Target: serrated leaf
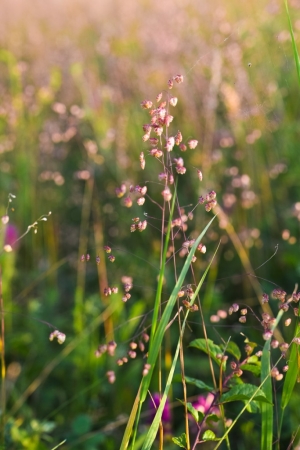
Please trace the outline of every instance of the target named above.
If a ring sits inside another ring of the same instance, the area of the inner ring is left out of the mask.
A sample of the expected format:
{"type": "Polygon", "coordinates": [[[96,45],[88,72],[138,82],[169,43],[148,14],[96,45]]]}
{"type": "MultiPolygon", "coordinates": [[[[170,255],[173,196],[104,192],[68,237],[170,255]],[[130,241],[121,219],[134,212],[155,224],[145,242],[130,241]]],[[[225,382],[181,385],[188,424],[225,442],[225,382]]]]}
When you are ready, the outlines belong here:
{"type": "Polygon", "coordinates": [[[210,392],[214,390],[213,386],[210,386],[203,382],[204,381],[198,380],[196,379],[191,377],[185,376],[185,380],[187,384],[189,384],[194,385],[200,389],[202,389],[210,392]]]}
{"type": "Polygon", "coordinates": [[[187,443],[186,442],[186,434],[184,433],[182,433],[181,436],[177,437],[173,437],[172,440],[175,444],[182,448],[186,448],[187,443]]]}
{"type": "Polygon", "coordinates": [[[235,386],[226,393],[221,396],[220,402],[225,403],[235,401],[243,401],[251,399],[257,401],[272,404],[266,397],[266,396],[262,390],[258,388],[254,385],[248,384],[239,385],[235,386]]]}
{"type": "Polygon", "coordinates": [[[238,361],[241,359],[241,354],[240,350],[238,346],[235,342],[231,341],[230,341],[226,344],[222,344],[221,347],[224,352],[225,349],[225,352],[230,354],[235,357],[238,361]]]}
{"type": "Polygon", "coordinates": [[[215,441],[220,439],[218,437],[217,439],[215,433],[211,430],[206,430],[203,435],[202,438],[203,441],[215,441]]]}
{"type": "Polygon", "coordinates": [[[221,361],[217,356],[218,354],[222,354],[223,352],[220,346],[216,345],[213,341],[209,339],[199,338],[200,339],[193,340],[189,345],[189,347],[193,347],[198,349],[206,353],[206,354],[210,354],[211,357],[220,367],[221,361]]]}

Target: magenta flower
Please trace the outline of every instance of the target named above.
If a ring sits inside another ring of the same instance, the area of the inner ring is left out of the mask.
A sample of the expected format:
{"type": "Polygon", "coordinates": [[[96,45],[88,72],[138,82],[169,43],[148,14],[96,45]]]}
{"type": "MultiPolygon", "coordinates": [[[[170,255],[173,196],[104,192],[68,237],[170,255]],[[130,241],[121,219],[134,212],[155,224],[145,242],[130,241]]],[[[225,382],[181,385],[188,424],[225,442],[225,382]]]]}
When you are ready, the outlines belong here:
{"type": "Polygon", "coordinates": [[[208,393],[207,396],[199,396],[196,402],[193,403],[193,407],[198,411],[202,412],[204,415],[209,414],[214,414],[218,415],[220,414],[219,407],[217,406],[211,406],[214,401],[215,397],[212,393],[208,393]]]}
{"type": "Polygon", "coordinates": [[[19,233],[17,227],[11,224],[8,224],[6,227],[5,234],[4,245],[8,245],[15,249],[17,245],[17,242],[16,242],[19,237],[19,233]]]}
{"type": "MultiPolygon", "coordinates": [[[[151,413],[149,416],[149,421],[154,419],[156,412],[156,411],[160,404],[160,395],[156,392],[149,401],[149,411],[150,409],[151,413]]],[[[167,398],[162,415],[162,422],[165,423],[170,423],[171,421],[171,413],[170,408],[169,401],[167,398]]]]}

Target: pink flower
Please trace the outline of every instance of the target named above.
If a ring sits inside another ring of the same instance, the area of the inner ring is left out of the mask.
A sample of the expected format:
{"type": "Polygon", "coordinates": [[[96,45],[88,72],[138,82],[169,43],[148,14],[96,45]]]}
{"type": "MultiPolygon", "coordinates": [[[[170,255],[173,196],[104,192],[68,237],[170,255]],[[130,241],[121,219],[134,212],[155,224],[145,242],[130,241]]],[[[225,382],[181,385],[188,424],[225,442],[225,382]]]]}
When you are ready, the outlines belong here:
{"type": "Polygon", "coordinates": [[[213,414],[220,415],[219,407],[217,406],[211,406],[214,401],[215,397],[212,393],[208,393],[207,396],[199,396],[197,401],[193,403],[193,407],[198,411],[202,412],[204,415],[209,414],[213,414]]]}
{"type": "Polygon", "coordinates": [[[19,237],[19,233],[17,227],[11,224],[8,224],[6,227],[5,234],[4,245],[8,245],[15,249],[17,245],[17,241],[19,237]]]}

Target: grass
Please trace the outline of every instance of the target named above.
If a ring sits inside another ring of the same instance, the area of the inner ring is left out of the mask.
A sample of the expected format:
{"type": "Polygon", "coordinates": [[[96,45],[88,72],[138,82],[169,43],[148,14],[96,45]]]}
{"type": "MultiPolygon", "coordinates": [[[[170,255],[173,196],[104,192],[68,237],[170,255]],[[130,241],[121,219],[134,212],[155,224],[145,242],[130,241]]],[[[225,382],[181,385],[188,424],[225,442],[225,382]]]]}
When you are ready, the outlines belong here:
{"type": "Polygon", "coordinates": [[[191,1],[175,3],[119,2],[83,5],[78,1],[46,6],[24,2],[17,7],[4,3],[0,8],[7,20],[0,37],[0,168],[1,216],[9,215],[9,222],[2,221],[1,246],[11,243],[14,251],[0,254],[2,291],[1,302],[1,393],[2,447],[7,449],[158,448],[232,448],[247,449],[261,444],[261,448],[296,448],[299,443],[298,415],[299,337],[296,297],[282,292],[293,292],[299,273],[299,176],[298,159],[299,27],[294,3],[273,5],[262,2],[198,5],[191,1]],[[142,125],[151,119],[139,106],[143,99],[154,99],[161,89],[167,103],[173,95],[179,98],[177,106],[168,105],[173,122],[163,130],[161,146],[164,156],[158,159],[148,156],[150,145],[142,140],[142,125]],[[179,128],[186,143],[197,138],[197,147],[182,153],[177,145],[169,154],[163,147],[179,128]],[[208,213],[197,199],[215,190],[218,204],[208,213]],[[56,329],[67,335],[62,347],[47,338],[56,329]],[[180,72],[185,82],[168,90],[166,80],[180,72]],[[157,175],[163,171],[175,177],[176,188],[157,175]],[[207,253],[196,252],[197,260],[191,263],[198,241],[206,246],[207,253]],[[36,235],[31,224],[51,210],[47,222],[39,221],[36,235]],[[147,187],[147,194],[129,192],[129,186],[147,187]],[[140,233],[129,230],[146,220],[147,228],[140,233]],[[128,189],[122,199],[115,194],[123,182],[128,189]],[[172,200],[162,195],[163,185],[171,187],[172,200]],[[141,151],[147,163],[144,172],[140,166],[141,151]],[[180,175],[182,157],[188,173],[180,175]],[[182,218],[184,226],[173,226],[176,218],[182,218]],[[9,192],[16,196],[6,209],[9,192]],[[145,197],[145,205],[136,204],[139,197],[145,197]],[[270,301],[263,303],[263,294],[270,294],[270,301]],[[5,228],[15,234],[11,242],[5,228]],[[124,207],[131,197],[132,209],[124,207]],[[15,237],[26,235],[13,245],[15,237]],[[110,296],[108,288],[119,290],[110,296]],[[276,318],[276,326],[266,314],[276,318]],[[204,174],[201,182],[197,170],[204,174]]]}

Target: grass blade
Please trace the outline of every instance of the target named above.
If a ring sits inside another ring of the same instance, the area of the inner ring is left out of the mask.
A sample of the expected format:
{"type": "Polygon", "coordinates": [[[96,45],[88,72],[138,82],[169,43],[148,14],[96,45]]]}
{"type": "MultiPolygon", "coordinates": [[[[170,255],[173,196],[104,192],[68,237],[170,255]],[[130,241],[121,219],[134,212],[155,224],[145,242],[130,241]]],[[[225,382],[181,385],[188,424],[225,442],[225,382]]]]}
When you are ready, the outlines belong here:
{"type": "Polygon", "coordinates": [[[292,41],[292,44],[294,56],[296,67],[299,85],[300,85],[300,62],[299,55],[296,44],[293,30],[292,25],[291,18],[289,12],[287,0],[285,0],[285,6],[289,24],[290,33],[292,41]]]}
{"type": "Polygon", "coordinates": [[[271,369],[270,364],[270,338],[265,344],[263,349],[263,353],[261,359],[261,382],[266,380],[261,389],[263,391],[270,403],[261,403],[261,416],[262,424],[261,445],[261,449],[266,450],[272,450],[273,434],[273,415],[272,392],[272,380],[270,376],[271,369]]]}
{"type": "MultiPolygon", "coordinates": [[[[159,352],[167,325],[170,319],[177,297],[178,293],[182,286],[186,275],[197,247],[216,216],[214,216],[206,226],[196,240],[192,247],[190,252],[187,257],[184,265],[178,279],[167,303],[156,331],[153,337],[152,345],[150,345],[147,363],[150,365],[149,373],[142,379],[141,390],[137,415],[138,418],[140,412],[142,403],[145,401],[159,352]]],[[[130,436],[132,431],[133,425],[126,428],[126,438],[122,442],[120,450],[124,450],[128,448],[130,436]]],[[[194,294],[198,293],[198,288],[194,294]]]]}
{"type": "MultiPolygon", "coordinates": [[[[143,445],[142,450],[149,450],[153,443],[157,434],[162,415],[167,398],[174,374],[175,369],[180,349],[181,338],[179,338],[175,354],[173,358],[171,368],[168,377],[164,393],[159,406],[157,410],[154,418],[146,436],[146,438],[143,445]]],[[[190,303],[193,304],[195,301],[212,263],[219,246],[218,247],[213,257],[205,271],[199,283],[198,284],[190,303]]],[[[187,319],[190,311],[187,309],[182,326],[182,336],[184,333],[187,319]]]]}

